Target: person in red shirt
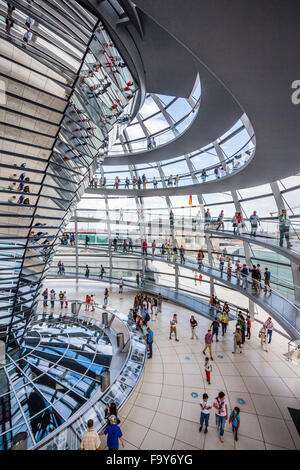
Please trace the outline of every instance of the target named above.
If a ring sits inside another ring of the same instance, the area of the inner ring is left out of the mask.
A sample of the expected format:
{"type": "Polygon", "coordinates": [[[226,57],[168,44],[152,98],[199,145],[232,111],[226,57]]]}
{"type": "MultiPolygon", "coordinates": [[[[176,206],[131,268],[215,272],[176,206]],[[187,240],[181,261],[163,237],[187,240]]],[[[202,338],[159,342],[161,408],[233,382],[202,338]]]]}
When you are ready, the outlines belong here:
{"type": "Polygon", "coordinates": [[[147,255],[147,242],[145,241],[143,241],[142,246],[142,253],[143,255],[147,255]]]}

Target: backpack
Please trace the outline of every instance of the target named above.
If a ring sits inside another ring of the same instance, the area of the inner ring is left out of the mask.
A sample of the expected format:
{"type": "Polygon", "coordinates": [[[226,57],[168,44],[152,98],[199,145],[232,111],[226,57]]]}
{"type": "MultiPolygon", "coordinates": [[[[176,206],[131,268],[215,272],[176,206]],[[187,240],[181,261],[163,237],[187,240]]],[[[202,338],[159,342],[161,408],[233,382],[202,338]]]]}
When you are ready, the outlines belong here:
{"type": "Polygon", "coordinates": [[[146,313],[145,320],[145,322],[148,322],[150,319],[149,313],[146,313]]]}

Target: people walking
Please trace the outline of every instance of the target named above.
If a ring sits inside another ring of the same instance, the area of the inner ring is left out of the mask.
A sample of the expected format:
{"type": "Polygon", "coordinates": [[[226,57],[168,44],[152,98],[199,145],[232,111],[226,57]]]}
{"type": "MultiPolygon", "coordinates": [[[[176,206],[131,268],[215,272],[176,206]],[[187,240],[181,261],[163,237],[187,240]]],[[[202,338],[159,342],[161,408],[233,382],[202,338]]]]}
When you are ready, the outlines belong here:
{"type": "Polygon", "coordinates": [[[198,324],[195,318],[194,319],[194,315],[191,315],[190,320],[191,336],[192,334],[191,339],[194,339],[195,336],[197,340],[198,338],[198,334],[197,336],[196,329],[198,324]]]}
{"type": "Polygon", "coordinates": [[[109,293],[108,288],[105,288],[104,295],[104,306],[107,306],[108,302],[109,293]]]}
{"type": "Polygon", "coordinates": [[[259,333],[259,337],[261,341],[261,349],[266,350],[264,351],[268,352],[268,348],[267,333],[267,328],[265,324],[264,324],[260,330],[259,333]]]}
{"type": "Polygon", "coordinates": [[[90,271],[88,265],[86,265],[85,270],[85,277],[88,278],[89,278],[90,271]]]}
{"type": "Polygon", "coordinates": [[[204,254],[203,250],[200,249],[198,252],[197,256],[198,268],[200,271],[201,269],[203,264],[204,254]]]}
{"type": "Polygon", "coordinates": [[[216,335],[216,342],[220,341],[218,339],[218,335],[219,331],[220,323],[217,317],[216,316],[211,325],[212,331],[212,336],[216,335]]]}
{"type": "Polygon", "coordinates": [[[152,358],[152,354],[153,338],[154,338],[153,331],[152,331],[149,326],[147,329],[147,343],[149,350],[149,352],[148,359],[152,358]]]}
{"type": "Polygon", "coordinates": [[[228,407],[226,398],[224,392],[221,391],[215,399],[214,403],[213,405],[216,411],[216,423],[221,442],[223,443],[224,442],[224,438],[223,438],[226,420],[228,419],[228,407]]]}
{"type": "Polygon", "coordinates": [[[241,354],[242,352],[242,345],[241,347],[242,341],[242,337],[239,324],[238,326],[237,324],[235,332],[233,333],[234,337],[234,351],[231,353],[235,354],[238,347],[241,354]]]}
{"type": "Polygon", "coordinates": [[[43,307],[47,307],[48,306],[47,302],[48,298],[48,289],[46,288],[43,292],[42,294],[43,298],[43,307]]]}
{"type": "Polygon", "coordinates": [[[205,352],[208,347],[210,354],[210,359],[213,360],[212,353],[212,348],[213,338],[212,334],[211,329],[209,329],[205,336],[204,341],[205,339],[205,346],[203,350],[203,354],[205,355],[205,352]]]}
{"type": "Polygon", "coordinates": [[[177,318],[177,314],[174,314],[172,319],[170,321],[170,331],[169,338],[171,341],[172,337],[173,332],[175,335],[175,341],[179,341],[177,337],[177,326],[178,322],[177,318]]]}
{"type": "Polygon", "coordinates": [[[210,362],[208,357],[205,357],[205,361],[204,366],[205,369],[206,379],[209,385],[211,384],[210,378],[211,379],[212,366],[210,362]]]}
{"type": "Polygon", "coordinates": [[[256,211],[253,211],[253,215],[252,213],[249,219],[250,221],[251,229],[250,236],[256,237],[257,227],[258,229],[258,223],[260,226],[260,221],[259,216],[258,216],[256,211]]]}
{"type": "Polygon", "coordinates": [[[265,324],[267,330],[268,342],[270,345],[272,338],[272,336],[274,325],[270,316],[266,321],[265,324]]]}
{"type": "Polygon", "coordinates": [[[89,419],[87,423],[87,431],[84,433],[81,441],[80,450],[101,450],[101,442],[98,433],[93,429],[94,423],[92,419],[89,419]]]}
{"type": "Polygon", "coordinates": [[[201,432],[203,428],[203,423],[205,426],[204,433],[207,433],[208,429],[210,413],[210,411],[212,408],[212,406],[209,400],[208,394],[204,393],[201,401],[200,402],[200,407],[201,411],[200,418],[200,423],[199,432],[201,432]]]}
{"type": "Polygon", "coordinates": [[[63,308],[64,300],[64,294],[62,290],[59,292],[59,297],[61,310],[63,308]]]}
{"type": "Polygon", "coordinates": [[[103,276],[105,272],[105,270],[102,264],[100,267],[100,279],[103,280],[103,276]]]}
{"type": "Polygon", "coordinates": [[[232,430],[234,434],[235,441],[238,441],[238,430],[240,426],[240,409],[239,407],[235,407],[231,412],[229,419],[229,423],[233,424],[232,425],[232,430]]]}
{"type": "Polygon", "coordinates": [[[122,294],[123,292],[123,278],[121,277],[119,281],[119,294],[122,294]]]}
{"type": "Polygon", "coordinates": [[[221,320],[220,318],[222,329],[222,336],[224,336],[227,330],[227,329],[229,322],[229,317],[227,312],[224,312],[224,308],[223,311],[221,315],[221,320]]]}
{"type": "Polygon", "coordinates": [[[251,319],[250,315],[247,315],[247,339],[249,339],[250,341],[251,335],[251,319]]]}
{"type": "Polygon", "coordinates": [[[264,273],[264,281],[265,287],[264,286],[264,291],[266,294],[269,287],[269,293],[271,293],[271,289],[270,282],[271,274],[268,268],[266,266],[264,273]]]}
{"type": "Polygon", "coordinates": [[[109,450],[118,450],[119,448],[119,440],[124,448],[125,444],[124,440],[122,436],[123,436],[121,429],[118,425],[117,422],[117,417],[114,415],[110,415],[109,418],[109,423],[110,423],[100,434],[100,436],[105,435],[107,435],[107,445],[109,450]]]}

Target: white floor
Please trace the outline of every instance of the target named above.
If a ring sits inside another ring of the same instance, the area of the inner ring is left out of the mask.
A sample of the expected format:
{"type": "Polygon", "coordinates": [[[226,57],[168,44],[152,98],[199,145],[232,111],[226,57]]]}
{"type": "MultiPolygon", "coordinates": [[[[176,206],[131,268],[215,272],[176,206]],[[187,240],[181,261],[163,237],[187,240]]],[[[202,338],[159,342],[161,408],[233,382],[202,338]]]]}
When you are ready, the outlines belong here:
{"type": "MultiPolygon", "coordinates": [[[[275,333],[268,352],[262,351],[258,337],[259,324],[253,323],[251,341],[247,340],[242,354],[232,354],[232,333],[234,325],[230,326],[225,337],[213,345],[214,356],[211,386],[205,381],[203,348],[204,336],[211,322],[197,314],[199,329],[199,340],[191,340],[189,325],[190,312],[164,301],[162,314],[157,320],[148,322],[154,333],[153,359],[147,361],[144,374],[135,391],[120,412],[121,426],[126,444],[125,449],[152,449],[163,450],[174,449],[178,450],[191,449],[254,449],[260,450],[300,449],[300,437],[288,411],[288,407],[300,409],[300,365],[287,361],[283,353],[287,353],[287,339],[275,333]],[[212,401],[221,389],[226,394],[230,407],[239,406],[241,410],[241,422],[239,440],[234,442],[230,424],[226,425],[223,445],[219,440],[213,411],[210,418],[208,434],[199,433],[200,400],[205,391],[212,401]],[[174,312],[178,314],[178,336],[181,341],[169,340],[169,321],[174,312]],[[244,400],[244,404],[239,404],[238,399],[244,400]]],[[[49,280],[46,284],[48,288],[54,288],[57,292],[61,289],[67,291],[69,300],[75,298],[83,300],[86,293],[94,294],[97,302],[102,303],[105,284],[89,281],[79,281],[76,289],[74,280],[49,280]]],[[[134,291],[126,291],[120,296],[117,291],[117,287],[113,287],[109,301],[110,305],[125,312],[132,306],[134,291]]]]}

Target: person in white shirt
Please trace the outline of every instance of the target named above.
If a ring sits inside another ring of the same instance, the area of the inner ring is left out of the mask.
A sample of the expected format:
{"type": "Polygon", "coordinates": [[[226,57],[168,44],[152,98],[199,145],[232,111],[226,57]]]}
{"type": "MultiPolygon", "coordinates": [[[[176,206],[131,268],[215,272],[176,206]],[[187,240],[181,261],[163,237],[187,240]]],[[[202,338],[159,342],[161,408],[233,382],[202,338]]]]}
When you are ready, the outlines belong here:
{"type": "Polygon", "coordinates": [[[267,337],[267,329],[265,323],[260,330],[259,333],[259,337],[261,340],[261,348],[267,352],[268,352],[268,349],[267,344],[268,346],[267,337]]]}
{"type": "Polygon", "coordinates": [[[267,337],[268,335],[269,339],[268,343],[270,344],[272,339],[272,336],[274,325],[270,316],[266,321],[265,324],[267,332],[267,337]]]}
{"type": "Polygon", "coordinates": [[[200,403],[201,412],[200,417],[200,423],[199,432],[201,432],[203,428],[203,424],[205,424],[205,428],[204,433],[207,433],[209,421],[210,413],[211,408],[212,410],[212,406],[210,402],[209,403],[209,398],[207,394],[205,393],[204,392],[203,397],[203,398],[200,403]]]}
{"type": "Polygon", "coordinates": [[[177,337],[177,322],[178,324],[177,316],[178,315],[174,314],[172,319],[170,321],[170,330],[169,339],[171,339],[172,332],[173,333],[175,334],[175,341],[179,341],[177,337]]]}

